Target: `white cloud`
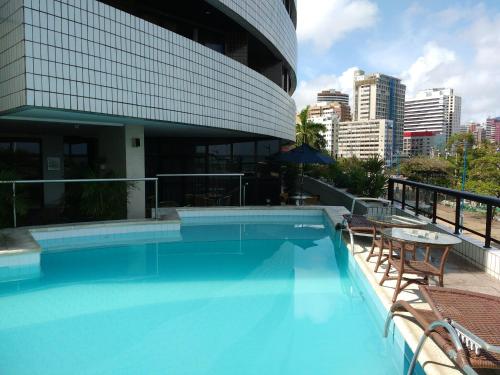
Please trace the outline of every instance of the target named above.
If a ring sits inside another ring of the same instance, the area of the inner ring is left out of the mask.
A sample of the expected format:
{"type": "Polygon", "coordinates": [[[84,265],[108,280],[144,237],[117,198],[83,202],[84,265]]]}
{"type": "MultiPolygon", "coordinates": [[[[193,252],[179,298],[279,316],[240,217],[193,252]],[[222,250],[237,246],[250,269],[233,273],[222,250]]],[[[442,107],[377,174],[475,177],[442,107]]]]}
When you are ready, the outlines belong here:
{"type": "Polygon", "coordinates": [[[303,0],[298,2],[298,22],[297,31],[299,42],[312,42],[315,47],[321,50],[327,50],[338,40],[351,31],[358,29],[367,28],[373,26],[377,20],[378,8],[376,4],[369,0],[303,0]]]}
{"type": "MultiPolygon", "coordinates": [[[[421,2],[415,3],[402,14],[399,26],[395,26],[390,37],[385,39],[373,38],[361,44],[352,43],[352,46],[366,62],[367,67],[360,65],[361,69],[368,68],[370,72],[380,72],[400,77],[407,86],[407,98],[411,98],[418,90],[436,87],[450,87],[455,89],[456,94],[462,96],[462,123],[469,121],[484,121],[487,117],[500,115],[500,65],[498,61],[500,50],[500,12],[482,3],[450,7],[438,12],[433,12],[425,8],[421,2]]],[[[335,88],[351,95],[353,67],[340,74],[323,74],[309,80],[300,79],[294,96],[298,110],[316,101],[316,93],[322,89],[335,88]]],[[[318,11],[315,6],[310,6],[310,0],[303,0],[298,3],[307,6],[311,25],[298,37],[305,38],[316,44],[332,43],[344,34],[334,34],[329,41],[315,41],[315,38],[322,38],[337,25],[335,21],[326,26],[325,14],[339,4],[347,4],[347,0],[317,1],[324,5],[327,11],[318,11]],[[313,38],[311,30],[314,26],[316,34],[313,38]]],[[[347,21],[344,16],[336,16],[335,20],[339,19],[347,21]]],[[[352,65],[363,63],[359,61],[351,61],[352,65]]],[[[314,66],[309,63],[311,72],[315,71],[314,66]]],[[[333,52],[340,56],[342,51],[333,52]]],[[[306,66],[301,72],[307,72],[306,66]]],[[[330,13],[329,20],[334,19],[330,13]]]]}
{"type": "Polygon", "coordinates": [[[417,58],[417,59],[406,71],[402,72],[401,77],[406,85],[407,87],[407,97],[412,97],[419,90],[430,87],[435,83],[437,77],[445,77],[449,78],[446,69],[451,64],[456,61],[456,56],[454,52],[448,49],[441,47],[434,42],[428,42],[423,49],[423,55],[417,58]]]}
{"type": "Polygon", "coordinates": [[[293,97],[296,103],[298,112],[299,111],[308,105],[314,104],[316,101],[316,96],[319,91],[333,88],[342,92],[349,94],[350,98],[352,97],[353,76],[354,71],[358,69],[357,67],[352,67],[344,71],[340,76],[334,75],[322,75],[307,81],[305,80],[299,81],[298,85],[293,97]]]}
{"type": "Polygon", "coordinates": [[[423,49],[421,56],[414,61],[409,68],[401,73],[404,82],[407,86],[407,97],[412,97],[418,90],[435,87],[450,87],[455,89],[456,94],[462,96],[462,123],[469,121],[483,121],[489,116],[496,116],[500,114],[500,89],[500,66],[498,62],[498,55],[500,51],[500,30],[498,26],[500,22],[500,14],[493,14],[481,13],[476,9],[474,21],[465,27],[444,47],[433,41],[426,44],[423,49]],[[457,47],[463,44],[467,45],[466,53],[458,53],[457,47]]]}

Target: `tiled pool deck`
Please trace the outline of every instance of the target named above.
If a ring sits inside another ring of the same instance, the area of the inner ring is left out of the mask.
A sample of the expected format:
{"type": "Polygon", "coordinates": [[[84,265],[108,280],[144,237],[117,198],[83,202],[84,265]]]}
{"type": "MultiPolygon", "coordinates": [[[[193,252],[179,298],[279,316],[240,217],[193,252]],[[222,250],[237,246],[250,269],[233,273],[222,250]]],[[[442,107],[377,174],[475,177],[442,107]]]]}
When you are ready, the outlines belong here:
{"type": "MultiPolygon", "coordinates": [[[[33,238],[30,231],[42,233],[50,232],[54,235],[59,235],[58,231],[72,231],[84,235],[88,231],[93,231],[97,229],[104,234],[109,233],[119,233],[124,224],[136,226],[137,230],[142,230],[146,227],[167,230],[176,230],[180,224],[179,216],[193,216],[198,212],[202,215],[218,212],[219,216],[224,216],[228,211],[241,210],[251,211],[250,215],[262,215],[265,211],[284,214],[290,210],[303,210],[306,216],[310,210],[323,210],[334,224],[342,220],[342,214],[348,213],[344,207],[323,206],[305,207],[268,207],[185,209],[169,209],[160,214],[162,220],[143,220],[80,224],[76,224],[30,228],[9,229],[0,231],[0,256],[5,257],[2,262],[12,265],[25,262],[30,262],[30,255],[39,255],[40,249],[38,244],[33,238]],[[25,255],[26,259],[16,255],[25,255]]],[[[475,266],[460,256],[452,253],[449,257],[447,263],[444,282],[445,286],[500,296],[500,282],[475,266]]],[[[382,266],[378,273],[373,273],[375,258],[367,263],[366,255],[371,245],[370,239],[356,238],[354,253],[354,258],[386,309],[390,309],[392,296],[394,289],[394,281],[387,281],[383,287],[378,285],[384,270],[382,266]]],[[[449,374],[461,374],[444,354],[432,341],[428,340],[420,356],[420,362],[428,375],[449,374]]],[[[414,350],[422,333],[421,329],[407,319],[396,317],[394,321],[410,348],[414,350]]],[[[423,303],[416,286],[412,285],[400,294],[398,299],[404,299],[419,307],[423,307],[423,303]]],[[[486,371],[480,374],[494,374],[486,371]]],[[[349,243],[347,235],[344,242],[349,243]]]]}

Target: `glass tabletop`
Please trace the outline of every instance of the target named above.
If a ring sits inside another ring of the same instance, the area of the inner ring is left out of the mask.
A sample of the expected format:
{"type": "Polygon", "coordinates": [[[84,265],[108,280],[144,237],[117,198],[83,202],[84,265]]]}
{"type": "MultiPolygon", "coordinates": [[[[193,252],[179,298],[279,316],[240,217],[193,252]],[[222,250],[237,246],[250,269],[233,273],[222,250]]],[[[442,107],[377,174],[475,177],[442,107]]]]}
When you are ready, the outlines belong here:
{"type": "Polygon", "coordinates": [[[421,229],[403,228],[389,228],[382,231],[383,236],[395,240],[425,244],[430,245],[440,245],[444,246],[455,245],[461,243],[461,239],[451,235],[443,233],[425,230],[421,229]]]}
{"type": "Polygon", "coordinates": [[[392,227],[414,227],[416,228],[425,226],[427,223],[423,221],[413,218],[404,216],[396,215],[368,215],[366,219],[374,224],[383,226],[392,227]]]}

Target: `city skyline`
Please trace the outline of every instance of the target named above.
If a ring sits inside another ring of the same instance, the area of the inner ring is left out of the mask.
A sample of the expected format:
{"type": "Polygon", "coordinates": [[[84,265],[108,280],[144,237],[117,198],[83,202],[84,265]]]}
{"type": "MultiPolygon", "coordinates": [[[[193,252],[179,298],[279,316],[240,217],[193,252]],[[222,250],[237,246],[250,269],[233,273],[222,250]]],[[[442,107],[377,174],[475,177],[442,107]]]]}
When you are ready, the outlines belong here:
{"type": "Polygon", "coordinates": [[[407,87],[406,99],[413,98],[418,91],[442,87],[453,87],[456,93],[463,98],[462,123],[473,121],[483,122],[489,117],[499,116],[500,92],[497,88],[500,83],[500,68],[495,63],[495,53],[500,47],[500,30],[495,26],[500,20],[500,3],[495,1],[474,2],[465,0],[433,2],[429,1],[411,2],[360,0],[313,0],[298,3],[298,40],[299,58],[297,91],[294,95],[298,110],[315,102],[317,92],[332,88],[349,94],[352,102],[352,84],[354,72],[358,69],[386,74],[400,78],[407,87]],[[319,14],[317,8],[323,9],[319,14]]]}

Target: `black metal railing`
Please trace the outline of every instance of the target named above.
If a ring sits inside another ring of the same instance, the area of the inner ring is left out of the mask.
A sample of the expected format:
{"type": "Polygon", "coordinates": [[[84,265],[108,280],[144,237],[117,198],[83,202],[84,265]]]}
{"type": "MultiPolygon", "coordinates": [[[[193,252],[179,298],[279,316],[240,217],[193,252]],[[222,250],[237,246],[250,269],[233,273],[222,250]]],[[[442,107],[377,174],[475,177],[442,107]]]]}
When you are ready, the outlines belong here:
{"type": "Polygon", "coordinates": [[[500,238],[495,238],[492,234],[492,224],[496,208],[500,206],[500,199],[492,196],[479,195],[469,192],[456,190],[428,184],[397,178],[389,178],[388,185],[388,199],[394,202],[399,202],[403,210],[406,208],[413,210],[416,216],[423,215],[427,216],[432,219],[432,224],[440,220],[453,226],[455,234],[459,234],[463,229],[467,231],[483,238],[485,243],[484,247],[489,248],[492,242],[500,245],[500,238]],[[463,218],[465,208],[464,205],[465,202],[476,204],[485,209],[485,227],[484,232],[473,229],[464,225],[463,218]],[[446,202],[455,209],[453,220],[439,215],[437,210],[440,196],[446,196],[453,197],[454,201],[448,202],[444,200],[441,202],[446,202]],[[408,195],[414,196],[414,200],[408,199],[408,195]]]}

